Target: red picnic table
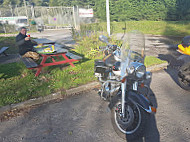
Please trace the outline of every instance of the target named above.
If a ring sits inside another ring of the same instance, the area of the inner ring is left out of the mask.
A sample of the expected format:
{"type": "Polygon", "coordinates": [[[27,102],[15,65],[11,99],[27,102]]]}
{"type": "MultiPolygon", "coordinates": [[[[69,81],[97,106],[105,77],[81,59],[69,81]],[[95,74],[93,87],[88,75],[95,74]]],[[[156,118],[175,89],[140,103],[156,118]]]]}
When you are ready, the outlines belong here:
{"type": "Polygon", "coordinates": [[[37,52],[42,56],[42,60],[40,64],[39,65],[35,63],[32,59],[28,58],[22,58],[23,62],[24,62],[28,69],[36,69],[37,71],[35,75],[36,76],[38,76],[40,73],[43,67],[58,65],[68,63],[73,67],[74,67],[74,66],[73,62],[78,61],[83,58],[79,56],[71,53],[69,52],[68,51],[68,50],[63,48],[62,46],[58,44],[54,44],[54,47],[55,51],[51,53],[44,53],[40,52],[44,49],[39,48],[35,48],[36,52],[37,52]],[[50,63],[49,60],[47,61],[49,62],[46,62],[47,60],[48,59],[50,59],[50,63]],[[55,56],[58,60],[54,59],[55,56]]]}

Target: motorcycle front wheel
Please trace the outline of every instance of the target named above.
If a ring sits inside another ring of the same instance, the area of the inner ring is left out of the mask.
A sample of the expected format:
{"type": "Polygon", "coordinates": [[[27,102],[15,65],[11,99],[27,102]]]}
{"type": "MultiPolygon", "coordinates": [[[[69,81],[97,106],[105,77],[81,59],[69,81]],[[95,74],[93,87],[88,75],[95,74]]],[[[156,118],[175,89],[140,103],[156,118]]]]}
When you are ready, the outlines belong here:
{"type": "Polygon", "coordinates": [[[178,80],[180,87],[186,90],[190,91],[190,63],[187,63],[182,66],[181,67],[179,70],[178,75],[178,80]]]}
{"type": "Polygon", "coordinates": [[[112,109],[111,114],[111,119],[113,127],[117,134],[122,138],[128,140],[133,140],[135,139],[143,136],[143,130],[145,126],[148,115],[145,111],[136,104],[135,103],[131,101],[126,104],[125,111],[126,116],[124,117],[123,117],[120,115],[122,110],[121,109],[121,101],[118,101],[112,109]]]}

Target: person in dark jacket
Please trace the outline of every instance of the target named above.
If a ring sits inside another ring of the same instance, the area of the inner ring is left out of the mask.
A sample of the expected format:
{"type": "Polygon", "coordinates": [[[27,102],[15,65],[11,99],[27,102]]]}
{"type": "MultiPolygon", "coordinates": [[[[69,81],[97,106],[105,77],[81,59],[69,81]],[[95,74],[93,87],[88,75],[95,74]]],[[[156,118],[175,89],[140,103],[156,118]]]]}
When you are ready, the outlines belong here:
{"type": "Polygon", "coordinates": [[[24,27],[22,27],[19,33],[16,37],[16,42],[19,48],[19,54],[23,57],[27,57],[31,58],[35,60],[39,60],[39,54],[37,53],[33,50],[33,46],[37,44],[35,43],[33,43],[30,38],[31,37],[29,37],[26,35],[27,31],[28,30],[24,27]]]}

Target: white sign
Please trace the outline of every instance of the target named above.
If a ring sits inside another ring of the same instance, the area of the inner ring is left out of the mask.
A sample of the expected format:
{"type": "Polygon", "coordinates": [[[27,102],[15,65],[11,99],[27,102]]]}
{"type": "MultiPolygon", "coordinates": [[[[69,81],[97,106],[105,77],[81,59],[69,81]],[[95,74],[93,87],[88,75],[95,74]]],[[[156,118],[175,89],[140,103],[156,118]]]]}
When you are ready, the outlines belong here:
{"type": "Polygon", "coordinates": [[[79,8],[79,17],[93,17],[93,9],[85,9],[79,8]]]}
{"type": "Polygon", "coordinates": [[[18,16],[14,17],[0,17],[0,23],[4,23],[8,22],[8,24],[15,24],[20,21],[19,20],[19,19],[23,21],[27,21],[28,18],[25,16],[18,16]]]}

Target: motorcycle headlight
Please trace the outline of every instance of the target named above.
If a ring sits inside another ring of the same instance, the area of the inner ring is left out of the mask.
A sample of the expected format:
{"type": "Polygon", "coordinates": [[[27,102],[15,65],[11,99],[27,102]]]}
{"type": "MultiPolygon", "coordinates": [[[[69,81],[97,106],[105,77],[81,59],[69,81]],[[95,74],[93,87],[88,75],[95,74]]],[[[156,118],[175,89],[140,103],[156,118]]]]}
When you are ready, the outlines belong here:
{"type": "Polygon", "coordinates": [[[129,68],[128,71],[129,74],[133,74],[135,70],[135,68],[133,66],[129,68]]]}
{"type": "Polygon", "coordinates": [[[146,72],[146,68],[143,64],[141,65],[136,68],[136,75],[138,78],[142,78],[145,74],[146,72]]]}

